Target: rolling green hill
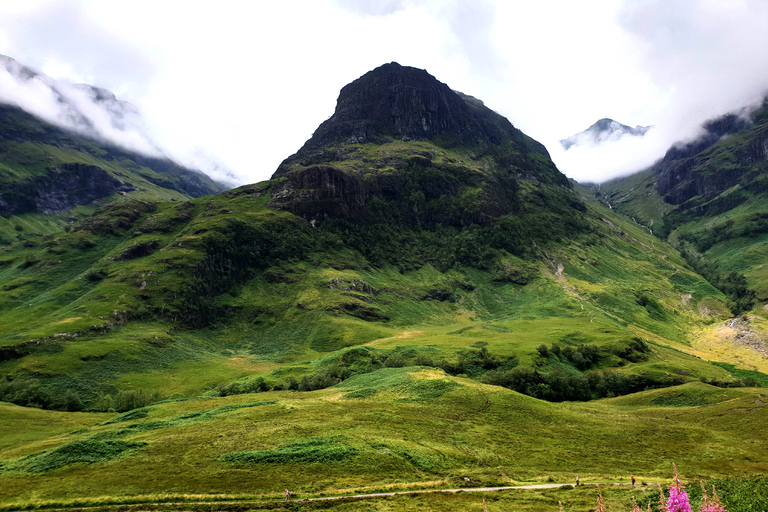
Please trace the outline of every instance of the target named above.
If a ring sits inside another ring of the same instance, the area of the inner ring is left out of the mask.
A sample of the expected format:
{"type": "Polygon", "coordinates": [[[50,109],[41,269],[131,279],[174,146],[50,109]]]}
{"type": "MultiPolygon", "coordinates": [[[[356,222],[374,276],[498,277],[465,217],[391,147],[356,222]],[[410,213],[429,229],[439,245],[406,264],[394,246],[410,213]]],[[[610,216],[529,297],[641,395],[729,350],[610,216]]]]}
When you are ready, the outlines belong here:
{"type": "Polygon", "coordinates": [[[198,495],[267,496],[289,487],[300,494],[411,486],[499,485],[535,481],[571,482],[575,477],[616,480],[632,473],[663,480],[676,460],[688,477],[745,476],[763,472],[768,461],[758,440],[765,410],[758,385],[768,384],[768,365],[749,348],[723,351],[724,342],[704,344],[731,320],[727,297],[694,271],[672,246],[600,202],[581,200],[541,146],[474,98],[457,94],[425,72],[392,64],[377,68],[342,90],[335,113],[268,181],[193,199],[172,201],[148,187],[144,196],[129,192],[63,231],[43,233],[0,248],[0,418],[9,433],[0,444],[0,506],[15,507],[106,496],[112,501],[135,495],[198,495]]]}

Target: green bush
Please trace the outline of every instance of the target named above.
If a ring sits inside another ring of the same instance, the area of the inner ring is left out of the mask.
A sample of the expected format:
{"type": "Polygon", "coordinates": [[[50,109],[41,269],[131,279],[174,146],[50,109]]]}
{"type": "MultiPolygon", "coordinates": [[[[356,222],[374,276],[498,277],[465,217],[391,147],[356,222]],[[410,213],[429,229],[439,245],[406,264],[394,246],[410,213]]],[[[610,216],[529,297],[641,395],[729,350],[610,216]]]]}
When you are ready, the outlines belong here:
{"type": "Polygon", "coordinates": [[[35,473],[50,471],[75,463],[92,463],[105,462],[118,457],[126,451],[135,449],[146,445],[146,443],[112,440],[101,441],[88,439],[71,442],[62,446],[27,456],[14,463],[7,469],[35,473]]]}
{"type": "Polygon", "coordinates": [[[141,389],[136,390],[131,390],[121,391],[115,395],[101,395],[90,409],[97,411],[110,412],[125,412],[144,407],[159,400],[161,395],[156,391],[152,391],[141,389]]]}
{"type": "Polygon", "coordinates": [[[278,464],[301,463],[325,463],[342,461],[354,457],[359,451],[343,444],[344,438],[341,436],[332,436],[328,437],[317,437],[295,442],[285,446],[271,450],[234,452],[222,455],[219,459],[224,462],[238,464],[278,464]]]}

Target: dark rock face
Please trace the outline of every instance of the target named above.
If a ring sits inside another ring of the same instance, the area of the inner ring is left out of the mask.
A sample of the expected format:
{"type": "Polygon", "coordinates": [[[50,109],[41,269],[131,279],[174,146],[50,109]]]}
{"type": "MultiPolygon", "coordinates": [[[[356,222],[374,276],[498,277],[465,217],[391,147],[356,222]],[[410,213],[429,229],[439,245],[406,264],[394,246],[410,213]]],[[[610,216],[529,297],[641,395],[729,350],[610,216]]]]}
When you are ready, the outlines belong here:
{"type": "Polygon", "coordinates": [[[288,180],[277,185],[276,189],[272,191],[272,197],[279,200],[290,196],[290,204],[289,209],[295,214],[309,218],[347,217],[362,212],[368,195],[358,179],[333,167],[327,166],[314,166],[301,173],[291,173],[288,180]]]}
{"type": "Polygon", "coordinates": [[[384,143],[394,140],[434,140],[441,144],[475,147],[479,145],[498,145],[509,141],[549,158],[544,146],[524,135],[506,119],[486,107],[477,99],[455,92],[424,70],[391,63],[378,67],[341,89],[334,115],[321,124],[307,143],[294,155],[284,160],[272,178],[286,175],[292,163],[300,162],[305,166],[322,161],[316,152],[338,144],[384,143]]]}
{"type": "Polygon", "coordinates": [[[106,171],[96,166],[76,163],[72,164],[64,164],[49,170],[47,174],[17,184],[0,195],[0,214],[7,215],[38,212],[47,214],[62,212],[79,205],[85,205],[118,192],[128,192],[136,189],[134,187],[110,176],[106,171]]]}
{"type": "Polygon", "coordinates": [[[757,126],[747,117],[734,114],[729,114],[708,122],[703,127],[705,132],[693,141],[671,147],[661,161],[655,165],[658,173],[657,183],[658,191],[668,203],[676,205],[682,204],[697,196],[712,197],[747,179],[754,163],[768,160],[768,128],[757,126]],[[718,142],[738,134],[746,136],[750,142],[726,147],[715,146],[718,142]]]}
{"type": "Polygon", "coordinates": [[[543,146],[518,130],[506,119],[484,106],[481,101],[454,91],[425,71],[390,63],[371,71],[342,89],[333,116],[319,126],[309,141],[295,154],[283,161],[273,176],[270,192],[273,207],[290,211],[311,221],[334,219],[377,221],[387,219],[414,226],[487,224],[504,215],[518,211],[521,205],[519,181],[531,181],[546,186],[570,189],[570,183],[557,169],[543,146]]]}

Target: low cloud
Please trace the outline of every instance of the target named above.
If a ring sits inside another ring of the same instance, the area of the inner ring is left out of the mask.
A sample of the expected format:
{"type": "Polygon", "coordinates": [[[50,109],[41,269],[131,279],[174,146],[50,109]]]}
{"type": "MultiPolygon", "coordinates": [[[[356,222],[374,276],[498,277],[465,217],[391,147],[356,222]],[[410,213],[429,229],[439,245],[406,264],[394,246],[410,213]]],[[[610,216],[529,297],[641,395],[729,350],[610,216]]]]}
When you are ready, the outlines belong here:
{"type": "Polygon", "coordinates": [[[72,84],[54,80],[46,75],[23,65],[11,58],[0,55],[0,103],[14,105],[50,123],[93,139],[108,143],[149,156],[160,158],[172,158],[188,167],[201,170],[215,179],[230,183],[236,181],[232,174],[210,157],[205,157],[201,153],[182,156],[169,154],[158,147],[153,141],[137,108],[129,103],[117,99],[111,92],[85,84],[72,84]]]}
{"type": "Polygon", "coordinates": [[[56,125],[96,139],[108,141],[128,149],[152,156],[162,156],[160,150],[154,146],[145,133],[138,111],[129,104],[117,100],[110,92],[85,85],[75,85],[58,82],[7,57],[0,57],[0,102],[14,105],[44,120],[56,125]]]}
{"type": "MultiPolygon", "coordinates": [[[[340,88],[378,65],[392,61],[424,69],[451,87],[481,99],[529,135],[544,143],[565,175],[584,181],[602,181],[652,165],[673,143],[694,137],[705,120],[756,102],[768,87],[768,4],[762,0],[597,0],[585,3],[550,0],[523,3],[492,0],[445,2],[438,0],[299,0],[292,2],[200,4],[191,7],[180,1],[30,0],[0,4],[0,51],[63,81],[92,83],[106,88],[140,108],[145,125],[128,120],[115,128],[113,115],[101,118],[78,101],[77,92],[61,93],[92,126],[132,147],[155,146],[185,165],[198,167],[221,179],[224,166],[237,172],[227,181],[250,182],[268,179],[282,160],[297,150],[323,120],[331,115],[340,88]],[[604,116],[632,125],[655,125],[653,135],[561,153],[558,141],[585,128],[604,116]]],[[[58,119],[56,100],[38,84],[34,95],[1,77],[2,94],[25,102],[33,112],[58,119]]]]}
{"type": "Polygon", "coordinates": [[[652,128],[642,137],[629,135],[617,136],[598,142],[586,138],[566,151],[559,142],[552,141],[547,147],[553,160],[561,171],[571,178],[581,183],[592,182],[599,183],[631,174],[649,167],[664,155],[670,144],[659,129],[652,128]]]}

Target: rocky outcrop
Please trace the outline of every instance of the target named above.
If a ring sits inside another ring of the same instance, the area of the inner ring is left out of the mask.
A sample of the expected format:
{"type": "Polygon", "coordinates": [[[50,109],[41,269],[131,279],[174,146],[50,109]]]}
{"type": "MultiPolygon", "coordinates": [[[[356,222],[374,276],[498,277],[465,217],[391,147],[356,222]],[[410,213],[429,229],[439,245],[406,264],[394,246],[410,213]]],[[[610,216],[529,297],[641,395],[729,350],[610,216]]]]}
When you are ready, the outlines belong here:
{"type": "Polygon", "coordinates": [[[20,182],[4,190],[0,196],[0,214],[7,215],[29,213],[57,213],[66,211],[76,206],[89,204],[118,192],[129,192],[136,188],[111,176],[102,168],[91,165],[73,163],[60,165],[51,169],[44,175],[20,182]]]}
{"type": "Polygon", "coordinates": [[[655,165],[657,172],[657,189],[667,203],[680,205],[696,197],[712,198],[739,183],[746,184],[760,170],[755,168],[755,163],[768,161],[768,124],[755,124],[753,120],[742,115],[730,114],[706,123],[703,128],[705,132],[695,140],[672,147],[661,161],[655,165]]]}
{"type": "Polygon", "coordinates": [[[302,172],[289,174],[287,181],[279,183],[272,192],[272,197],[278,200],[276,206],[286,205],[291,212],[301,216],[315,218],[336,218],[359,214],[364,210],[366,199],[370,194],[356,177],[330,166],[313,166],[302,172]]]}
{"type": "Polygon", "coordinates": [[[457,176],[451,173],[451,169],[435,167],[415,180],[405,172],[355,174],[330,166],[320,165],[289,173],[284,180],[274,182],[269,193],[272,198],[271,207],[288,210],[311,221],[334,219],[372,220],[393,219],[408,225],[455,225],[486,224],[518,207],[518,199],[514,185],[504,186],[496,180],[483,183],[482,177],[476,174],[457,176]],[[484,191],[477,193],[471,204],[464,195],[468,187],[483,187],[484,191]]]}

